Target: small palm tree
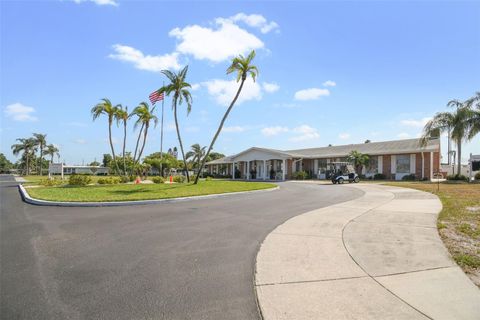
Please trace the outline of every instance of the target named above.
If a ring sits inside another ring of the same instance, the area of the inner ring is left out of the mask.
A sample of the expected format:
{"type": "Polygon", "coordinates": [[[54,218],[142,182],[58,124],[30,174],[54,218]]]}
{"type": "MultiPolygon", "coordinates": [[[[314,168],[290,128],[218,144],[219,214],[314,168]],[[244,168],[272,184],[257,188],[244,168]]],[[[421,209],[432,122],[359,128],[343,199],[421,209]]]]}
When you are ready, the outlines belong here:
{"type": "Polygon", "coordinates": [[[201,172],[202,168],[200,167],[201,163],[202,160],[205,155],[205,152],[206,146],[202,147],[201,148],[200,144],[197,143],[191,146],[191,151],[187,152],[186,157],[188,159],[192,159],[192,162],[197,169],[197,174],[198,176],[201,172]]]}
{"type": "Polygon", "coordinates": [[[189,174],[188,172],[187,161],[185,155],[179,127],[177,113],[177,108],[179,104],[180,106],[184,100],[187,105],[187,115],[191,112],[192,102],[192,98],[191,94],[188,89],[192,86],[185,81],[186,76],[188,71],[188,66],[186,66],[177,74],[174,73],[168,70],[163,70],[162,72],[171,82],[159,89],[159,93],[164,93],[168,96],[173,95],[172,100],[172,109],[173,109],[177,135],[179,142],[184,164],[184,169],[186,172],[187,182],[190,182],[189,174]]]}
{"type": "Polygon", "coordinates": [[[369,156],[366,154],[361,153],[355,150],[352,150],[348,156],[348,160],[354,164],[355,170],[356,170],[359,175],[361,172],[362,167],[367,164],[369,160],[369,156]]]}
{"type": "Polygon", "coordinates": [[[461,171],[461,159],[462,143],[471,139],[469,136],[469,120],[471,116],[471,110],[463,103],[457,100],[452,100],[448,102],[447,106],[457,108],[451,112],[439,112],[424,126],[422,137],[422,145],[426,145],[430,137],[438,135],[439,132],[450,132],[450,136],[455,142],[457,146],[457,152],[458,164],[457,171],[459,175],[461,171]]]}
{"type": "Polygon", "coordinates": [[[116,159],[112,138],[112,129],[111,129],[113,121],[115,117],[116,107],[112,105],[111,101],[107,98],[103,98],[101,102],[96,105],[91,109],[91,113],[94,121],[103,114],[107,116],[108,118],[109,140],[110,145],[113,159],[115,164],[117,173],[120,171],[116,159]]]}
{"type": "Polygon", "coordinates": [[[469,129],[468,139],[473,139],[480,131],[480,91],[475,93],[477,94],[476,95],[465,102],[466,107],[469,109],[469,113],[470,113],[468,121],[467,121],[469,129]]]}
{"type": "Polygon", "coordinates": [[[39,163],[37,163],[37,171],[42,175],[43,154],[44,147],[46,146],[46,134],[34,133],[33,132],[33,137],[36,143],[39,148],[39,163]]]}
{"type": "MultiPolygon", "coordinates": [[[[253,81],[255,81],[258,74],[258,70],[256,66],[251,64],[251,63],[255,56],[255,52],[253,49],[247,57],[240,55],[237,57],[233,58],[231,65],[227,69],[227,74],[236,73],[237,77],[236,79],[240,84],[236,94],[233,99],[223,117],[218,128],[202,161],[200,168],[203,168],[208,157],[221,131],[228,116],[236,102],[241,92],[245,82],[248,76],[252,77],[253,81]]],[[[200,175],[197,175],[194,183],[197,184],[200,175]]]]}
{"type": "Polygon", "coordinates": [[[59,157],[60,157],[59,149],[55,146],[53,144],[48,144],[43,152],[43,155],[48,156],[52,157],[51,158],[50,162],[53,163],[54,157],[56,154],[58,158],[59,157]]]}
{"type": "Polygon", "coordinates": [[[115,111],[115,118],[118,126],[122,121],[123,125],[124,133],[122,150],[123,164],[123,168],[124,174],[126,177],[127,173],[126,164],[125,150],[126,146],[127,130],[127,122],[130,116],[128,112],[128,107],[123,108],[121,104],[120,104],[116,106],[115,111]]]}
{"type": "Polygon", "coordinates": [[[26,175],[29,175],[30,171],[30,165],[29,161],[30,157],[31,156],[35,153],[37,144],[34,138],[18,138],[20,139],[16,139],[19,143],[11,146],[12,151],[15,156],[18,156],[22,151],[23,153],[24,158],[25,156],[26,166],[25,164],[26,169],[25,171],[26,175]]]}
{"type": "MultiPolygon", "coordinates": [[[[136,126],[141,123],[143,128],[140,130],[139,137],[143,133],[143,141],[142,146],[139,152],[136,161],[134,155],[134,163],[139,163],[142,154],[146,143],[148,131],[151,122],[153,121],[155,127],[158,123],[158,118],[154,114],[155,107],[150,108],[147,102],[142,102],[133,110],[132,115],[136,115],[138,117],[135,123],[135,127],[136,126]]],[[[137,143],[136,152],[138,145],[139,139],[137,139],[137,143]]]]}

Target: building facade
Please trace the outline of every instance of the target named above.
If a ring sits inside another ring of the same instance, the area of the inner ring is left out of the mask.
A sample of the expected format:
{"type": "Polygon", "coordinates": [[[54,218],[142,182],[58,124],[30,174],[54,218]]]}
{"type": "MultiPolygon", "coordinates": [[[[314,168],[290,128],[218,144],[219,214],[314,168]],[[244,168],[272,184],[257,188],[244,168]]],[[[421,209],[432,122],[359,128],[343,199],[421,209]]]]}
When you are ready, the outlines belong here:
{"type": "Polygon", "coordinates": [[[215,176],[237,179],[274,180],[281,180],[292,179],[297,171],[306,171],[310,177],[317,179],[327,179],[330,173],[331,163],[336,162],[346,162],[351,151],[355,151],[369,155],[369,161],[362,169],[361,173],[368,178],[380,174],[384,175],[387,180],[399,180],[408,175],[415,175],[416,179],[431,179],[440,172],[440,139],[430,139],[426,145],[422,145],[420,139],[408,139],[404,140],[388,141],[304,149],[288,150],[281,150],[253,147],[234,155],[208,162],[206,168],[207,172],[215,176]]]}

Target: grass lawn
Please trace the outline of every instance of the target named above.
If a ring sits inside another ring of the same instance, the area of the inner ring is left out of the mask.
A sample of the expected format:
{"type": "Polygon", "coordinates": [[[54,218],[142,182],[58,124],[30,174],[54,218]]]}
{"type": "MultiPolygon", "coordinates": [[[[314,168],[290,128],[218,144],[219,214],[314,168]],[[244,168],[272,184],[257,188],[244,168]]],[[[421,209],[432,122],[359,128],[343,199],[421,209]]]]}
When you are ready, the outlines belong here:
{"type": "Polygon", "coordinates": [[[189,184],[185,183],[181,184],[142,184],[138,185],[130,184],[126,184],[78,187],[72,186],[50,187],[42,187],[28,188],[28,192],[33,198],[56,201],[92,202],[115,201],[148,200],[155,199],[161,199],[225,193],[256,190],[274,188],[276,185],[269,183],[234,181],[199,181],[198,185],[189,184]]]}
{"type": "Polygon", "coordinates": [[[439,215],[437,223],[438,230],[441,237],[449,251],[455,260],[470,277],[475,284],[480,287],[480,184],[456,183],[440,183],[438,192],[436,183],[416,182],[388,182],[387,185],[412,188],[433,193],[439,197],[443,205],[443,209],[439,215]]]}

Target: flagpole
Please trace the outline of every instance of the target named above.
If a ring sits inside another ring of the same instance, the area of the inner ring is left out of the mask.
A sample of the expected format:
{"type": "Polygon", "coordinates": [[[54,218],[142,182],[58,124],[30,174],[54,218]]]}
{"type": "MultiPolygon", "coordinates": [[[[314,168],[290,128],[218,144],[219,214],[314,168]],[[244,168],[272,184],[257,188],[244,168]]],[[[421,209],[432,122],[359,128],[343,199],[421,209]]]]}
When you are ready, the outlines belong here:
{"type": "MultiPolygon", "coordinates": [[[[161,135],[160,150],[160,154],[161,165],[160,167],[161,171],[160,173],[162,177],[163,175],[163,135],[164,117],[164,108],[165,94],[163,94],[162,104],[161,125],[161,135]]],[[[164,81],[162,87],[163,88],[164,86],[164,81]]]]}

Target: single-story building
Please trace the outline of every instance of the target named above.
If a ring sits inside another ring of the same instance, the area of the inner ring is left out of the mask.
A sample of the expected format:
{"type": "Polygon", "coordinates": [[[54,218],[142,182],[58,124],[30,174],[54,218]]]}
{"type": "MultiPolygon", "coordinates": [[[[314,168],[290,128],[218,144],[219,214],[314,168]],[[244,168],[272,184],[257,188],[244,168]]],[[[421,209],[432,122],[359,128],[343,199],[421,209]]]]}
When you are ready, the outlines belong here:
{"type": "Polygon", "coordinates": [[[107,175],[109,172],[109,168],[101,166],[79,165],[66,165],[62,163],[49,163],[49,175],[62,175],[79,174],[104,175],[107,175]]]}
{"type": "Polygon", "coordinates": [[[429,139],[426,145],[422,146],[419,139],[411,139],[336,146],[289,150],[279,150],[256,147],[252,147],[237,154],[212,161],[207,163],[205,168],[207,173],[214,175],[236,179],[279,180],[292,179],[297,171],[307,171],[311,177],[318,179],[327,179],[329,175],[329,163],[346,161],[351,151],[356,151],[369,155],[368,165],[364,165],[361,173],[367,177],[371,177],[377,174],[384,174],[386,179],[401,180],[404,176],[414,174],[417,179],[432,179],[434,175],[440,172],[440,139],[429,139]]]}

